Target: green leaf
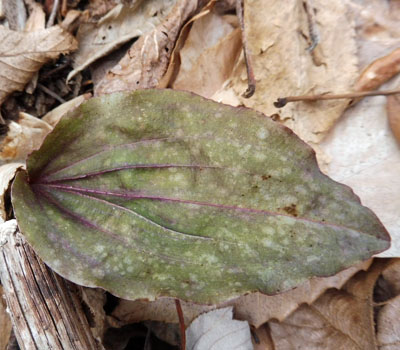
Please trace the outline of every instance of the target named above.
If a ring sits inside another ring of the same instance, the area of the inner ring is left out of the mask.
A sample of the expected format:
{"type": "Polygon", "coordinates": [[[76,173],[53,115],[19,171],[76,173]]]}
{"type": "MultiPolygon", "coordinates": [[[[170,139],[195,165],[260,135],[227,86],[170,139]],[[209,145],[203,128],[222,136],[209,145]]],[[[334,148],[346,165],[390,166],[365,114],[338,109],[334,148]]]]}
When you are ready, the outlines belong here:
{"type": "Polygon", "coordinates": [[[316,162],[314,152],[288,129],[249,109],[231,107],[213,102],[191,94],[169,90],[145,90],[131,93],[109,95],[90,100],[62,119],[40,148],[31,155],[27,162],[27,172],[18,173],[12,188],[12,201],[19,227],[40,257],[59,274],[79,284],[104,288],[114,294],[129,299],[169,296],[201,303],[216,303],[253,291],[272,294],[286,290],[313,276],[328,276],[389,247],[389,235],[371,210],[360,205],[359,200],[348,187],[337,183],[321,173],[316,162]]]}

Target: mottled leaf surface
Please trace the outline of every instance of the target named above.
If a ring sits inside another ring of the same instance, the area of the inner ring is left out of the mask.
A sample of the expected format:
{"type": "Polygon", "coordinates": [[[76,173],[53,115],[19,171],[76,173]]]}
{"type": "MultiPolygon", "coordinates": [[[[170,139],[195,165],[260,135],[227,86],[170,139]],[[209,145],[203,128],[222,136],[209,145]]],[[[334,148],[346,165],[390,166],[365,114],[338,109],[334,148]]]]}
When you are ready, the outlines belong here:
{"type": "Polygon", "coordinates": [[[12,189],[12,200],[19,227],[36,251],[48,265],[63,276],[79,284],[101,287],[119,296],[130,299],[170,296],[202,303],[217,303],[254,290],[272,294],[294,287],[309,277],[331,275],[389,247],[389,238],[385,229],[370,210],[360,205],[359,200],[348,187],[338,184],[321,173],[316,164],[314,152],[288,129],[251,110],[222,105],[188,93],[166,90],[145,90],[131,93],[119,93],[89,100],[61,120],[39,150],[34,152],[27,161],[27,172],[18,173],[12,189]]]}

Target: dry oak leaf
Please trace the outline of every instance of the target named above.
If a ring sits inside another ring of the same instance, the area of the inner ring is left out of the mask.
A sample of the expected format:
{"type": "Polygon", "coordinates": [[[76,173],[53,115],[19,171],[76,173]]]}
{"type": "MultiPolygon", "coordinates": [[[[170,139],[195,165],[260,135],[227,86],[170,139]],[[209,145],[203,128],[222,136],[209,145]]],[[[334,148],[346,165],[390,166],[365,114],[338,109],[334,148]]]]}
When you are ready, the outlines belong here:
{"type": "Polygon", "coordinates": [[[15,161],[19,161],[24,162],[28,154],[29,154],[34,150],[40,147],[44,139],[53,128],[46,122],[38,118],[32,116],[26,113],[20,112],[18,123],[11,121],[9,125],[8,124],[9,129],[6,135],[0,142],[0,163],[15,161]]]}
{"type": "Polygon", "coordinates": [[[386,305],[380,311],[378,315],[377,322],[377,339],[379,347],[379,350],[395,350],[399,349],[400,345],[400,295],[397,295],[396,297],[388,301],[386,305]]]}
{"type": "Polygon", "coordinates": [[[242,45],[241,40],[241,33],[239,28],[234,28],[225,18],[214,13],[210,12],[193,23],[187,39],[183,47],[180,51],[181,66],[178,75],[172,85],[174,89],[190,91],[199,94],[204,97],[210,98],[221,88],[223,84],[230,76],[241,51],[242,45]]]}
{"type": "Polygon", "coordinates": [[[392,240],[391,248],[379,256],[392,257],[400,257],[400,222],[399,218],[400,206],[400,176],[400,158],[399,145],[393,137],[388,125],[386,111],[386,98],[382,96],[364,99],[353,107],[348,109],[329,135],[320,145],[323,151],[330,157],[331,161],[328,166],[328,175],[334,179],[351,187],[360,198],[362,203],[374,211],[390,233],[392,240]]]}
{"type": "Polygon", "coordinates": [[[369,271],[363,271],[354,276],[341,290],[330,289],[311,305],[303,305],[283,322],[271,321],[268,325],[274,345],[274,349],[284,350],[315,350],[319,349],[332,350],[377,350],[373,316],[373,291],[376,282],[386,265],[386,261],[377,258],[369,271]]]}
{"type": "Polygon", "coordinates": [[[47,62],[52,59],[56,59],[61,53],[67,53],[77,49],[77,43],[72,35],[64,31],[61,27],[55,26],[47,29],[30,32],[18,32],[10,30],[0,25],[0,40],[1,44],[0,49],[0,104],[4,101],[7,96],[14,91],[22,91],[25,86],[39,69],[47,62]]]}
{"type": "MultiPolygon", "coordinates": [[[[279,97],[293,95],[314,94],[350,90],[358,76],[357,57],[357,49],[355,39],[355,32],[352,19],[348,17],[348,4],[341,0],[330,1],[316,0],[312,2],[314,8],[309,10],[315,13],[316,26],[320,34],[320,41],[314,51],[309,52],[309,25],[306,12],[302,2],[295,0],[286,1],[284,7],[280,1],[268,0],[245,0],[245,25],[257,86],[255,94],[249,99],[240,97],[244,105],[262,112],[268,116],[279,112],[284,123],[306,142],[318,143],[341,115],[348,104],[348,100],[322,101],[311,103],[303,103],[289,104],[278,111],[273,105],[273,101],[279,97]]],[[[247,88],[247,78],[246,69],[243,60],[233,74],[233,88],[237,95],[241,96],[247,88]]]]}
{"type": "Polygon", "coordinates": [[[390,292],[394,295],[399,295],[400,293],[400,259],[398,259],[392,258],[390,264],[385,270],[382,274],[382,276],[387,283],[389,284],[389,288],[390,292]]]}
{"type": "Polygon", "coordinates": [[[173,49],[181,29],[186,20],[191,17],[204,1],[200,0],[179,0],[165,19],[158,26],[148,33],[142,36],[136,41],[119,62],[104,77],[95,88],[95,95],[109,94],[113,92],[157,87],[167,70],[173,49]]]}
{"type": "Polygon", "coordinates": [[[389,125],[391,129],[393,134],[398,142],[400,143],[400,99],[399,95],[392,95],[394,96],[389,96],[387,97],[387,101],[386,108],[388,117],[389,125]]]}
{"type": "Polygon", "coordinates": [[[82,23],[78,31],[77,37],[79,44],[79,49],[74,55],[73,71],[69,73],[67,80],[69,80],[92,63],[102,57],[105,56],[133,38],[138,37],[150,31],[156,26],[168,15],[176,0],[149,0],[147,1],[137,1],[135,5],[131,6],[119,4],[110,11],[96,23],[90,22],[82,23]]]}

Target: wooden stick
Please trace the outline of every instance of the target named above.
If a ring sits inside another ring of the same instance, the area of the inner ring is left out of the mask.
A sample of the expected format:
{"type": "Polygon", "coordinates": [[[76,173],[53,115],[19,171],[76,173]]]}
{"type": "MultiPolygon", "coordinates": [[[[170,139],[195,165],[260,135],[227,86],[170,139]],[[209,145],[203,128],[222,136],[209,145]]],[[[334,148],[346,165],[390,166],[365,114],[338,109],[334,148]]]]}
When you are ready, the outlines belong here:
{"type": "Polygon", "coordinates": [[[378,91],[371,91],[355,92],[340,94],[328,94],[310,95],[290,96],[282,98],[278,98],[276,102],[274,102],[274,107],[279,108],[284,107],[287,103],[292,102],[300,102],[298,101],[306,102],[310,102],[324,100],[346,99],[350,99],[362,97],[373,96],[380,96],[380,95],[384,96],[391,95],[400,94],[400,89],[394,89],[396,90],[378,91]]]}
{"type": "Polygon", "coordinates": [[[15,335],[22,350],[41,350],[45,349],[78,350],[84,349],[91,350],[99,350],[104,348],[93,338],[88,322],[77,293],[79,287],[65,280],[46,266],[27,243],[22,235],[18,231],[15,219],[2,224],[0,228],[0,276],[14,329],[15,335]]]}
{"type": "Polygon", "coordinates": [[[58,10],[60,4],[60,0],[54,0],[52,10],[49,17],[48,21],[46,25],[46,28],[48,28],[54,25],[55,20],[58,10]]]}
{"type": "Polygon", "coordinates": [[[245,31],[244,18],[244,11],[243,0],[236,0],[236,11],[239,21],[241,29],[243,48],[244,58],[247,72],[248,82],[248,87],[242,97],[249,98],[255,93],[256,87],[256,82],[254,74],[251,54],[248,46],[247,39],[245,31]]]}
{"type": "Polygon", "coordinates": [[[184,318],[181,306],[179,299],[175,299],[176,308],[178,316],[180,328],[181,338],[181,350],[186,350],[186,338],[185,327],[184,318]]]}

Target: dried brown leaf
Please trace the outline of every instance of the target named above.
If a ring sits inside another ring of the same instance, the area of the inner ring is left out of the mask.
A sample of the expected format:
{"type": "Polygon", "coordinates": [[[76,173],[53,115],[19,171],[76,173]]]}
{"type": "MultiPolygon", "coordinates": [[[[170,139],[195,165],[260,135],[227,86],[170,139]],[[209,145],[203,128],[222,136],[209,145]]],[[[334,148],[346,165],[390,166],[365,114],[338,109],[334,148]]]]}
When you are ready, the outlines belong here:
{"type": "Polygon", "coordinates": [[[90,0],[89,3],[88,9],[92,17],[99,17],[103,16],[118,4],[121,3],[121,0],[90,0]]]}
{"type": "MultiPolygon", "coordinates": [[[[389,124],[393,134],[398,142],[400,143],[400,96],[398,95],[387,96],[387,102],[386,106],[389,124]]],[[[400,68],[400,63],[399,66],[400,68]]]]}
{"type": "Polygon", "coordinates": [[[22,91],[24,87],[41,67],[44,64],[50,60],[56,58],[62,53],[67,53],[76,49],[77,45],[76,41],[73,36],[66,32],[62,28],[55,26],[47,29],[30,32],[16,32],[0,26],[0,42],[2,43],[0,49],[0,105],[10,93],[14,91],[22,91]]]}
{"type": "MultiPolygon", "coordinates": [[[[5,205],[5,194],[9,187],[10,183],[13,179],[18,169],[24,168],[24,163],[10,163],[0,166],[0,223],[1,223],[7,220],[7,215],[5,205]]],[[[0,321],[0,325],[2,324],[0,321]]],[[[0,346],[0,350],[2,349],[0,346]]]]}
{"type": "Polygon", "coordinates": [[[380,311],[377,318],[377,339],[379,347],[379,350],[398,350],[400,347],[400,295],[397,295],[396,297],[388,301],[384,307],[380,311]]]}
{"type": "Polygon", "coordinates": [[[270,330],[268,324],[264,325],[263,325],[256,329],[252,329],[253,336],[252,338],[253,342],[254,350],[275,350],[270,333],[270,330]]]}
{"type": "MultiPolygon", "coordinates": [[[[217,306],[204,306],[181,301],[181,303],[186,326],[188,324],[201,313],[220,307],[234,306],[235,314],[235,318],[248,321],[251,324],[257,327],[271,319],[283,320],[303,303],[311,303],[315,300],[329,288],[339,288],[352,276],[361,269],[367,269],[372,261],[367,261],[363,263],[343,271],[334,276],[326,278],[314,278],[301,285],[297,288],[284,293],[273,296],[269,296],[258,293],[249,294],[217,306]]],[[[164,322],[177,323],[178,321],[174,299],[168,298],[162,298],[151,302],[141,300],[133,301],[122,300],[113,312],[112,316],[124,324],[139,322],[145,320],[155,320],[164,322]]]]}
{"type": "Polygon", "coordinates": [[[72,33],[76,29],[78,28],[79,24],[79,20],[82,16],[82,12],[77,10],[69,10],[67,13],[60,26],[67,31],[72,33]]]}
{"type": "Polygon", "coordinates": [[[328,166],[327,174],[335,180],[350,186],[360,198],[362,203],[374,211],[389,232],[392,238],[391,247],[379,256],[392,257],[400,257],[400,222],[399,218],[400,206],[400,176],[400,157],[399,146],[396,142],[389,128],[386,112],[386,97],[375,97],[364,99],[352,108],[348,109],[327,138],[320,145],[322,149],[331,160],[328,166]]]}
{"type": "Polygon", "coordinates": [[[222,87],[223,83],[228,79],[233,69],[241,49],[241,33],[239,28],[235,29],[222,17],[212,12],[211,12],[194,22],[184,46],[180,52],[181,66],[178,74],[172,86],[175,89],[185,90],[194,92],[203,96],[209,98],[218,90],[222,87]]]}
{"type": "Polygon", "coordinates": [[[138,37],[150,31],[162,21],[167,16],[176,0],[155,0],[143,1],[137,1],[134,6],[125,6],[120,4],[115,7],[97,22],[89,21],[81,24],[77,34],[77,38],[79,43],[79,49],[74,55],[73,71],[69,73],[67,80],[69,80],[96,60],[108,54],[133,38],[138,37]]]}
{"type": "Polygon", "coordinates": [[[192,17],[182,26],[171,54],[166,72],[160,80],[157,86],[159,88],[165,88],[171,85],[174,80],[175,80],[179,70],[181,61],[180,54],[181,49],[184,47],[187,38],[190,32],[193,23],[202,17],[207,15],[214,7],[215,3],[214,1],[209,1],[207,5],[202,8],[200,12],[196,14],[192,17]]]}
{"type": "Polygon", "coordinates": [[[182,26],[185,22],[197,9],[201,5],[201,1],[197,0],[179,0],[175,5],[165,20],[150,32],[142,36],[133,45],[119,62],[103,79],[96,88],[95,94],[99,95],[118,91],[129,90],[135,90],[141,88],[147,88],[156,87],[165,73],[167,69],[172,51],[182,26]]]}
{"type": "Polygon", "coordinates": [[[311,305],[303,305],[285,320],[281,323],[274,321],[269,322],[275,349],[305,349],[310,350],[314,349],[339,350],[377,350],[373,317],[373,289],[377,279],[385,266],[385,261],[375,261],[370,271],[360,272],[350,280],[342,290],[329,290],[311,305]]]}
{"type": "Polygon", "coordinates": [[[25,161],[27,155],[35,149],[38,149],[45,137],[52,129],[52,127],[44,121],[41,120],[26,113],[20,113],[20,117],[18,123],[12,121],[9,125],[9,130],[0,144],[0,162],[11,161],[25,161]]]}
{"type": "Polygon", "coordinates": [[[393,51],[389,54],[383,57],[377,59],[364,69],[354,86],[354,91],[368,91],[375,90],[385,82],[387,81],[395,75],[400,72],[400,48],[393,51]]]}
{"type": "Polygon", "coordinates": [[[383,309],[380,313],[378,317],[378,332],[377,337],[380,350],[395,350],[399,349],[400,343],[400,329],[399,325],[400,313],[400,295],[388,302],[388,303],[383,309]]]}
{"type": "Polygon", "coordinates": [[[106,301],[106,295],[104,290],[92,288],[80,287],[81,295],[83,303],[87,306],[89,315],[89,324],[92,334],[96,341],[100,344],[104,336],[106,329],[106,315],[104,310],[104,306],[106,301]]]}
{"type": "Polygon", "coordinates": [[[391,259],[391,264],[383,271],[382,275],[386,282],[389,284],[391,293],[395,295],[400,295],[400,259],[391,259]]]}
{"type": "MultiPolygon", "coordinates": [[[[358,75],[355,36],[352,19],[347,16],[348,8],[347,3],[337,0],[328,2],[321,0],[312,1],[316,24],[321,40],[313,52],[306,51],[310,44],[307,14],[301,2],[295,0],[287,1],[284,6],[279,2],[271,0],[254,1],[249,0],[245,2],[245,22],[250,52],[253,59],[257,88],[254,96],[248,99],[241,98],[242,103],[270,115],[279,112],[272,104],[278,97],[346,91],[350,90],[358,75]]],[[[342,99],[341,101],[322,101],[314,103],[303,103],[289,104],[279,111],[284,124],[293,129],[303,140],[318,143],[341,115],[348,102],[342,99]]],[[[247,89],[247,75],[243,60],[234,73],[233,88],[238,97],[247,89]]]]}
{"type": "Polygon", "coordinates": [[[372,262],[369,260],[345,270],[331,277],[323,278],[314,278],[304,283],[298,287],[285,293],[272,296],[268,296],[257,293],[246,295],[231,303],[235,305],[235,318],[246,320],[251,324],[257,327],[271,319],[283,320],[299,307],[302,303],[310,304],[323,294],[327,289],[332,288],[340,289],[346,282],[350,278],[359,271],[367,269],[372,262]]]}
{"type": "MultiPolygon", "coordinates": [[[[353,91],[369,91],[376,90],[383,84],[396,75],[400,72],[400,48],[396,49],[389,54],[379,58],[374,61],[367,66],[363,71],[354,86],[353,91]]],[[[361,98],[356,99],[352,100],[352,104],[357,103],[361,98]]]]}
{"type": "Polygon", "coordinates": [[[41,4],[38,3],[33,1],[28,1],[28,5],[30,9],[30,13],[25,25],[25,31],[27,32],[34,31],[42,29],[45,29],[46,17],[45,13],[41,4]]]}

